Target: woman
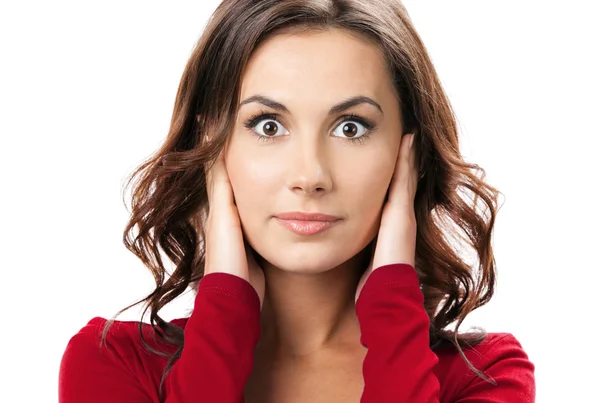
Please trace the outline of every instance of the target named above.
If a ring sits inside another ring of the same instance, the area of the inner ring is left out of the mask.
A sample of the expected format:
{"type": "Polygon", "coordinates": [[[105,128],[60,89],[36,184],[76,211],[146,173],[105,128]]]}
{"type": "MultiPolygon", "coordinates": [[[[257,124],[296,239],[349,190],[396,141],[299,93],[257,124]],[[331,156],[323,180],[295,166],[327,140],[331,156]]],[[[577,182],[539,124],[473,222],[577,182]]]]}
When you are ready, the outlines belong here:
{"type": "Polygon", "coordinates": [[[423,45],[402,6],[396,0],[293,0],[287,1],[225,0],[217,9],[189,61],[180,84],[168,139],[155,156],[138,168],[131,216],[123,241],[153,272],[158,286],[144,301],[151,314],[151,324],[94,318],[70,340],[60,367],[60,402],[378,402],[534,402],[534,366],[511,333],[457,333],[467,314],[491,300],[495,283],[495,264],[491,244],[498,192],[470,171],[479,167],[464,162],[459,153],[457,131],[452,111],[423,45]],[[165,322],[157,312],[189,287],[197,292],[191,317],[165,322]],[[479,263],[471,268],[451,245],[450,220],[470,236],[464,241],[477,252],[479,263]],[[167,277],[161,250],[177,268],[167,277]],[[460,195],[465,187],[476,195],[472,206],[460,195]],[[490,213],[481,212],[480,198],[490,213]],[[457,321],[454,331],[445,328],[457,321]]]}

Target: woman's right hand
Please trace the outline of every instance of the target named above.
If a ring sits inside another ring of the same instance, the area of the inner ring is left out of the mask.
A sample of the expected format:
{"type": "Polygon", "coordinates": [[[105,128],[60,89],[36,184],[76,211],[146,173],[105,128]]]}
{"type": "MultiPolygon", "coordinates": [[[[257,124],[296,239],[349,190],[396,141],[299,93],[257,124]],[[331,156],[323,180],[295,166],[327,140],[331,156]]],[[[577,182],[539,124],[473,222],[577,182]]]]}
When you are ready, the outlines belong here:
{"type": "Polygon", "coordinates": [[[250,251],[250,246],[245,244],[238,211],[234,201],[234,195],[224,161],[224,150],[222,150],[214,164],[206,173],[206,179],[209,207],[205,230],[205,275],[218,272],[233,274],[246,280],[253,286],[259,296],[261,309],[263,304],[265,289],[265,280],[263,270],[256,262],[250,251]]]}

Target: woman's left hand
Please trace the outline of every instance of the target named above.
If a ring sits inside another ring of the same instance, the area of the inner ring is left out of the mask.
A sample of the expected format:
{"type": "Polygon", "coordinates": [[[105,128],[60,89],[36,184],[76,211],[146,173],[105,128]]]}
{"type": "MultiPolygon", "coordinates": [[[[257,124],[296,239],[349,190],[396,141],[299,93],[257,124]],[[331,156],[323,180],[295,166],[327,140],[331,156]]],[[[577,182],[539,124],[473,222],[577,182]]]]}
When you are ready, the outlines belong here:
{"type": "Polygon", "coordinates": [[[395,170],[391,180],[387,201],[383,208],[379,231],[375,241],[376,242],[369,266],[360,280],[355,295],[355,303],[358,299],[361,291],[370,274],[378,268],[389,264],[404,263],[415,266],[416,234],[417,228],[414,207],[414,202],[418,178],[418,170],[416,163],[415,148],[410,144],[415,134],[405,134],[402,138],[395,170]]]}

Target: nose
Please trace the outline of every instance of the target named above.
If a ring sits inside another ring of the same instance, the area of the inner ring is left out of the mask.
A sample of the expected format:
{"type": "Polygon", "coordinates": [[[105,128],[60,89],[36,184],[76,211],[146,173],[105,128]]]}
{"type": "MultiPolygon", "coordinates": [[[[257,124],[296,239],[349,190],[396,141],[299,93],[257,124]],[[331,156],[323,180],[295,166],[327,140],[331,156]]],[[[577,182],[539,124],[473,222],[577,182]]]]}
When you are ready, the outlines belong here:
{"type": "Polygon", "coordinates": [[[308,195],[324,194],[331,190],[333,184],[330,169],[330,160],[322,137],[318,136],[305,136],[303,140],[301,136],[297,136],[301,139],[294,143],[290,150],[291,154],[288,160],[289,167],[287,168],[288,176],[287,186],[293,193],[302,193],[308,195]]]}

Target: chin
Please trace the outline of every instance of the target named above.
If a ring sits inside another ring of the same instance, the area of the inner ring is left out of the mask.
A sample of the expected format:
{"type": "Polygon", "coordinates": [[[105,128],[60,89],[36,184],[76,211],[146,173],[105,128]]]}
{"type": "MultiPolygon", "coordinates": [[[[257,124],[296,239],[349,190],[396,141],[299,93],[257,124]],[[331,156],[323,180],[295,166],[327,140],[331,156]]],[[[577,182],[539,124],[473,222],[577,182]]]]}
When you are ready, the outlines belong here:
{"type": "Polygon", "coordinates": [[[315,274],[325,272],[333,269],[349,260],[362,250],[361,245],[357,245],[354,247],[345,247],[337,241],[333,245],[329,242],[320,242],[316,243],[308,242],[299,242],[290,244],[279,241],[253,247],[262,258],[278,269],[287,272],[310,274],[315,274]]]}
{"type": "Polygon", "coordinates": [[[320,259],[308,256],[302,256],[296,257],[292,255],[282,256],[279,253],[270,258],[264,257],[268,262],[279,270],[292,273],[307,274],[316,274],[328,271],[342,264],[346,259],[337,258],[333,257],[329,259],[320,259]]]}

